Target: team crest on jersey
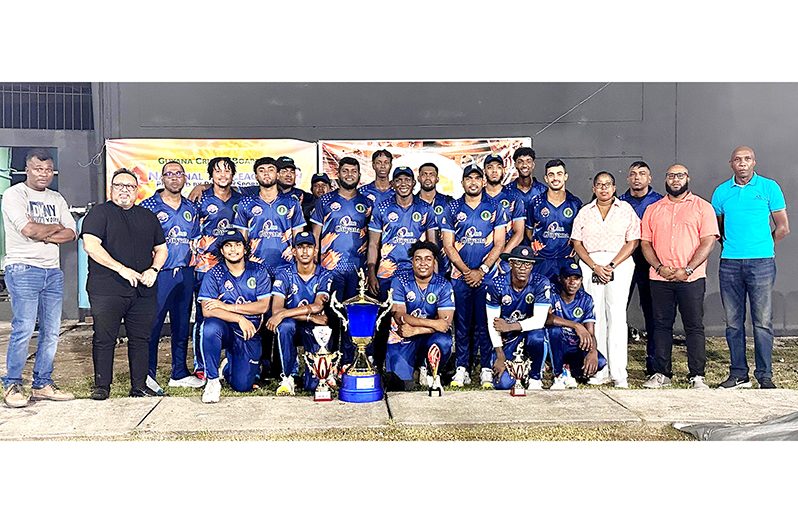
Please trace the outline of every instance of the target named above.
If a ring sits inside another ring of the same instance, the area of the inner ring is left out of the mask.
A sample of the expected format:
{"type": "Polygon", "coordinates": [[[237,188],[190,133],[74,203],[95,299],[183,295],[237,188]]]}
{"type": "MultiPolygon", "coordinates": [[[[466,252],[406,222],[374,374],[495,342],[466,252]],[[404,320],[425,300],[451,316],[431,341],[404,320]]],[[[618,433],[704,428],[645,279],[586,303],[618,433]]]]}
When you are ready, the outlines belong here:
{"type": "Polygon", "coordinates": [[[438,215],[442,214],[443,210],[443,206],[439,205],[434,207],[434,211],[436,215],[438,215]]]}
{"type": "Polygon", "coordinates": [[[360,213],[365,213],[366,211],[366,207],[364,204],[360,203],[357,203],[355,207],[356,211],[360,213]]]}
{"type": "Polygon", "coordinates": [[[413,291],[409,291],[406,295],[406,301],[411,302],[415,300],[416,298],[416,296],[414,292],[413,291]]]}
{"type": "Polygon", "coordinates": [[[527,294],[526,298],[525,296],[525,300],[527,304],[531,304],[534,303],[534,295],[530,294],[527,294]]]}
{"type": "Polygon", "coordinates": [[[234,286],[233,284],[230,280],[226,280],[224,284],[224,288],[227,290],[232,290],[234,286]]]}
{"type": "Polygon", "coordinates": [[[387,217],[390,222],[396,222],[398,219],[399,218],[397,213],[393,212],[390,212],[387,217]]]}
{"type": "Polygon", "coordinates": [[[426,298],[427,303],[432,304],[436,303],[437,301],[437,296],[435,293],[431,293],[427,295],[426,298]]]}
{"type": "Polygon", "coordinates": [[[288,209],[285,205],[279,205],[276,210],[277,210],[278,215],[283,216],[287,215],[288,209]]]}
{"type": "Polygon", "coordinates": [[[491,218],[491,214],[489,211],[485,210],[480,214],[481,218],[485,221],[489,221],[491,218]]]}
{"type": "Polygon", "coordinates": [[[512,300],[510,296],[508,295],[503,295],[501,299],[502,306],[503,305],[510,305],[512,302],[512,300]]]}
{"type": "Polygon", "coordinates": [[[247,281],[247,287],[251,289],[255,289],[256,288],[256,284],[257,282],[255,277],[250,277],[247,281]]]}
{"type": "Polygon", "coordinates": [[[167,221],[168,219],[168,215],[166,212],[162,211],[160,211],[156,215],[160,223],[163,223],[167,221]]]}
{"type": "Polygon", "coordinates": [[[545,217],[544,218],[549,216],[550,212],[548,208],[545,207],[541,209],[541,216],[545,217]]]}
{"type": "Polygon", "coordinates": [[[457,214],[456,218],[457,222],[463,222],[467,219],[467,215],[463,212],[461,212],[457,214]]]}
{"type": "Polygon", "coordinates": [[[193,220],[193,217],[190,211],[184,211],[183,216],[184,220],[190,222],[193,220]]]}
{"type": "Polygon", "coordinates": [[[574,212],[572,208],[566,208],[563,212],[564,217],[569,218],[570,218],[573,216],[574,212]]]}
{"type": "Polygon", "coordinates": [[[334,212],[340,211],[341,207],[340,203],[336,202],[334,202],[330,204],[330,209],[334,212]]]}
{"type": "Polygon", "coordinates": [[[417,212],[414,212],[411,217],[414,222],[420,222],[422,218],[422,217],[421,213],[417,212]]]}
{"type": "Polygon", "coordinates": [[[251,211],[254,216],[259,216],[261,215],[263,211],[261,207],[259,206],[254,206],[251,211]]]}
{"type": "Polygon", "coordinates": [[[574,317],[579,318],[581,318],[584,314],[584,312],[582,308],[578,307],[576,307],[573,312],[574,317]]]}
{"type": "Polygon", "coordinates": [[[505,208],[511,207],[510,206],[510,201],[506,199],[502,199],[504,200],[501,200],[501,205],[505,208]]]}
{"type": "Polygon", "coordinates": [[[291,291],[292,294],[298,294],[298,292],[299,290],[297,285],[296,284],[292,284],[291,291]]]}
{"type": "Polygon", "coordinates": [[[208,214],[212,215],[217,213],[218,211],[218,207],[214,204],[210,204],[209,206],[208,204],[207,210],[208,214]]]}

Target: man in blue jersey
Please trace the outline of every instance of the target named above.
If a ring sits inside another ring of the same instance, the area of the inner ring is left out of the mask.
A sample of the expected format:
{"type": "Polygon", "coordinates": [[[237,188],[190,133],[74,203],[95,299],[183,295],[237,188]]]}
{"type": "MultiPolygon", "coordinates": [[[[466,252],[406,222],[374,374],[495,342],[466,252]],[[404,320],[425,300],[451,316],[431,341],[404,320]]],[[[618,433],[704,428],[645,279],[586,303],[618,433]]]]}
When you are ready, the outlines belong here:
{"type": "Polygon", "coordinates": [[[161,176],[164,188],[140,203],[141,207],[148,209],[157,217],[165,237],[168,256],[157,277],[157,310],[149,343],[149,366],[146,386],[159,396],[164,394],[156,379],[158,344],[167,311],[170,317],[171,345],[171,371],[169,387],[201,388],[205,381],[191,374],[186,363],[191,306],[194,287],[194,270],[190,265],[192,259],[191,242],[199,237],[199,224],[196,206],[180,194],[186,182],[184,167],[178,162],[170,162],[163,165],[161,176]]]}
{"type": "MultiPolygon", "coordinates": [[[[420,189],[416,195],[432,206],[437,221],[439,224],[441,216],[449,202],[453,201],[453,197],[441,193],[437,191],[437,185],[439,181],[438,167],[433,163],[429,162],[421,165],[418,169],[418,178],[420,189]]],[[[450,272],[450,263],[445,253],[441,253],[437,272],[443,275],[448,275],[450,272]]],[[[440,231],[436,234],[437,238],[437,245],[441,245],[440,231]]]]}
{"type": "MultiPolygon", "coordinates": [[[[637,286],[640,307],[643,313],[647,341],[646,354],[646,377],[654,375],[654,350],[653,335],[654,325],[649,273],[650,266],[643,255],[641,245],[633,251],[632,256],[635,266],[627,306],[631,300],[634,287],[637,286]]],[[[629,167],[627,180],[629,189],[618,198],[625,201],[631,205],[641,220],[647,207],[663,198],[663,195],[657,192],[651,187],[652,177],[650,168],[645,161],[635,161],[629,167]]]]}
{"type": "Polygon", "coordinates": [[[521,199],[524,203],[524,209],[528,209],[534,196],[544,193],[547,190],[546,185],[536,180],[533,175],[534,173],[536,154],[533,148],[527,147],[519,147],[513,154],[514,165],[518,176],[514,181],[507,185],[509,194],[515,199],[521,199]]]}
{"type": "Polygon", "coordinates": [[[532,249],[527,246],[518,246],[510,253],[503,253],[500,258],[508,264],[501,263],[488,279],[486,287],[487,291],[486,310],[490,340],[493,350],[491,361],[493,385],[496,389],[506,390],[513,386],[515,382],[506,369],[506,360],[512,360],[519,344],[523,342],[523,350],[532,363],[528,377],[527,390],[541,390],[543,367],[548,347],[548,337],[544,325],[549,313],[551,304],[551,287],[548,279],[531,271],[535,260],[532,249]]]}
{"type": "Polygon", "coordinates": [[[564,162],[560,158],[546,162],[544,178],[548,186],[547,191],[533,197],[527,210],[526,221],[527,236],[538,260],[535,264],[533,270],[553,281],[557,278],[561,264],[566,257],[572,257],[573,250],[569,240],[575,216],[582,205],[582,201],[565,189],[568,176],[564,162]]]}
{"type": "Polygon", "coordinates": [[[430,242],[418,241],[409,250],[413,271],[400,273],[392,280],[393,300],[391,330],[389,335],[385,367],[388,388],[394,390],[412,390],[414,368],[419,365],[419,384],[426,387],[441,388],[439,372],[434,377],[427,365],[429,351],[435,346],[439,351],[438,371],[443,369],[451,354],[453,341],[451,331],[451,325],[455,308],[454,295],[451,284],[441,275],[434,272],[435,261],[439,256],[439,248],[430,242]]]}
{"type": "Polygon", "coordinates": [[[299,201],[305,221],[308,222],[316,200],[313,194],[307,192],[297,187],[296,186],[296,166],[294,160],[287,156],[280,156],[276,161],[278,171],[277,176],[277,185],[281,193],[289,195],[295,198],[299,201]]]}
{"type": "Polygon", "coordinates": [[[442,214],[441,227],[444,248],[452,264],[451,278],[457,305],[455,312],[456,371],[451,384],[455,388],[470,383],[470,362],[480,353],[481,372],[480,377],[482,386],[489,389],[492,385],[491,360],[492,355],[485,314],[485,276],[489,273],[504,248],[507,219],[502,206],[483,192],[485,181],[484,172],[477,165],[469,165],[464,169],[462,183],[465,194],[452,202],[442,214]]]}
{"type": "MultiPolygon", "coordinates": [[[[360,166],[358,161],[351,157],[345,157],[340,160],[338,168],[338,189],[319,198],[311,216],[312,229],[316,244],[320,246],[321,267],[332,272],[332,291],[336,293],[336,298],[341,302],[356,295],[359,289],[359,279],[358,270],[365,269],[368,244],[368,228],[373,206],[371,200],[356,190],[360,179],[360,166]]],[[[342,364],[353,362],[355,351],[354,345],[348,332],[341,332],[342,364]]]]}
{"type": "Polygon", "coordinates": [[[582,287],[583,274],[576,260],[564,259],[561,265],[557,282],[552,288],[552,300],[553,308],[546,322],[548,328],[552,355],[552,372],[555,378],[549,390],[562,390],[566,388],[576,388],[578,379],[585,381],[606,365],[606,359],[597,350],[594,329],[596,319],[594,312],[593,299],[582,287]]]}
{"type": "MultiPolygon", "coordinates": [[[[315,200],[317,200],[332,190],[332,184],[329,176],[325,173],[316,173],[311,178],[311,193],[314,197],[315,200]]],[[[307,217],[306,221],[311,221],[307,217]]],[[[315,202],[314,203],[314,210],[315,208],[315,202]]]]}
{"type": "Polygon", "coordinates": [[[389,151],[382,149],[375,151],[372,155],[372,166],[375,173],[375,180],[359,188],[359,192],[371,200],[374,206],[393,196],[393,186],[389,180],[389,176],[391,172],[393,156],[389,151]]]}
{"type": "Polygon", "coordinates": [[[483,161],[486,181],[484,192],[499,202],[504,210],[509,220],[506,238],[506,242],[503,252],[508,253],[516,246],[520,244],[528,244],[524,240],[524,230],[526,214],[523,199],[511,195],[509,187],[502,186],[505,176],[504,160],[498,155],[488,154],[483,161]]]}
{"type": "Polygon", "coordinates": [[[205,318],[201,326],[200,349],[206,371],[207,382],[202,397],[203,403],[215,403],[219,401],[221,387],[220,376],[224,378],[233,390],[243,392],[251,391],[258,375],[261,344],[258,333],[264,314],[269,310],[271,298],[271,281],[264,266],[247,259],[248,245],[240,230],[228,229],[220,239],[220,253],[224,261],[216,265],[204,278],[199,297],[205,318]],[[226,358],[220,363],[222,348],[226,350],[226,358]]]}
{"type": "MultiPolygon", "coordinates": [[[[328,324],[327,317],[323,311],[330,295],[331,273],[317,264],[318,253],[313,235],[305,231],[297,234],[293,248],[294,262],[279,271],[276,275],[272,287],[272,314],[265,327],[276,334],[282,369],[281,384],[276,391],[277,395],[295,395],[295,378],[298,374],[297,339],[307,352],[315,353],[320,349],[312,333],[313,326],[328,324]]],[[[303,383],[304,390],[313,391],[319,381],[310,374],[310,369],[306,368],[303,383]]],[[[335,386],[334,377],[330,375],[330,385],[335,386]]]]}
{"type": "MultiPolygon", "coordinates": [[[[200,191],[197,203],[200,232],[200,237],[195,244],[195,257],[192,263],[195,271],[195,281],[194,286],[195,300],[199,292],[205,274],[219,263],[217,240],[224,231],[231,227],[241,196],[238,192],[232,189],[232,182],[236,172],[235,164],[230,157],[215,157],[208,162],[207,171],[212,183],[211,187],[200,191]]],[[[194,373],[199,379],[204,380],[204,370],[199,352],[199,327],[203,320],[202,309],[199,305],[195,309],[195,318],[192,339],[194,354],[194,373]]]]}

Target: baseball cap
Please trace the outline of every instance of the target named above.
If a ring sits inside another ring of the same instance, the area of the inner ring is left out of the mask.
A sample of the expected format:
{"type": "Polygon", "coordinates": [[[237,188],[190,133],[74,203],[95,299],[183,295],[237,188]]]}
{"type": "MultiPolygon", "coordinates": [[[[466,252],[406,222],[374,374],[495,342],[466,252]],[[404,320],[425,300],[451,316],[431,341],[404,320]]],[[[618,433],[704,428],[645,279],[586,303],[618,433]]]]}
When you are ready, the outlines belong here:
{"type": "Polygon", "coordinates": [[[486,168],[488,164],[492,163],[493,162],[498,162],[503,165],[504,165],[504,161],[503,160],[500,156],[492,154],[488,154],[485,158],[483,162],[483,168],[486,168]]]}
{"type": "Polygon", "coordinates": [[[285,156],[280,156],[276,161],[276,166],[278,170],[285,168],[289,168],[297,169],[293,159],[289,157],[285,156]]]}
{"type": "Polygon", "coordinates": [[[500,256],[501,259],[505,261],[517,260],[524,261],[530,261],[535,262],[539,259],[535,257],[534,252],[531,248],[527,246],[519,245],[512,249],[511,253],[502,253],[500,256]]]}
{"type": "Polygon", "coordinates": [[[311,181],[311,186],[317,182],[321,181],[327,183],[328,185],[332,185],[330,179],[326,173],[317,173],[312,176],[311,181]]]}
{"type": "Polygon", "coordinates": [[[316,242],[314,237],[310,232],[303,231],[296,235],[294,239],[294,245],[297,246],[305,244],[307,245],[311,245],[315,246],[316,242]]]}
{"type": "Polygon", "coordinates": [[[577,261],[573,259],[567,258],[561,263],[559,274],[562,277],[576,276],[583,277],[582,271],[577,261]]]}
{"type": "Polygon", "coordinates": [[[398,176],[402,175],[407,176],[414,178],[414,173],[411,168],[404,166],[395,168],[392,175],[392,179],[394,179],[398,176]]]}
{"type": "Polygon", "coordinates": [[[470,174],[474,172],[478,173],[481,177],[484,177],[484,173],[482,169],[478,166],[474,164],[469,164],[469,165],[465,167],[463,173],[462,177],[464,178],[470,175],[470,174]]]}
{"type": "Polygon", "coordinates": [[[245,240],[240,230],[236,228],[229,228],[224,231],[219,239],[219,249],[226,243],[231,242],[240,242],[244,243],[245,240]]]}

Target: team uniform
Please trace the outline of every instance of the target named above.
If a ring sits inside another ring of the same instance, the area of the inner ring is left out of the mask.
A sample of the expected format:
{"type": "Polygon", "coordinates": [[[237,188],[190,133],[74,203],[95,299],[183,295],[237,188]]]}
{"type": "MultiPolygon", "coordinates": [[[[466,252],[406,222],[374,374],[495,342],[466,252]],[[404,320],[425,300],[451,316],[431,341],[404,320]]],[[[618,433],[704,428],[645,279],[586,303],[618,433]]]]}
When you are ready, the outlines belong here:
{"type": "MultiPolygon", "coordinates": [[[[481,265],[493,247],[494,230],[506,226],[507,218],[501,204],[483,194],[480,202],[474,210],[465,201],[465,196],[452,201],[442,214],[441,231],[452,233],[454,237],[454,246],[465,264],[470,268],[475,268],[481,265]]],[[[454,316],[455,338],[457,345],[455,366],[469,368],[469,362],[479,350],[482,368],[490,367],[491,345],[487,330],[487,319],[485,313],[485,282],[475,288],[468,285],[459,269],[452,265],[451,272],[451,279],[457,305],[454,316]],[[470,334],[472,327],[474,332],[473,339],[470,334]]]]}
{"type": "MultiPolygon", "coordinates": [[[[432,206],[436,219],[436,223],[440,224],[443,212],[449,204],[455,199],[448,195],[437,192],[434,199],[433,198],[432,206]]],[[[437,272],[443,275],[448,275],[451,269],[451,265],[450,261],[444,252],[441,249],[441,256],[439,260],[439,266],[437,272]]],[[[440,234],[438,234],[437,243],[441,246],[441,241],[440,234]]]]}
{"type": "Polygon", "coordinates": [[[303,216],[306,222],[310,221],[311,214],[315,206],[316,198],[310,193],[296,187],[291,188],[283,194],[288,195],[296,199],[300,204],[303,216]]]}
{"type": "Polygon", "coordinates": [[[376,186],[376,182],[371,182],[358,188],[358,191],[372,202],[375,207],[379,204],[388,199],[394,199],[395,191],[391,188],[385,191],[380,191],[376,186]]]}
{"type": "Polygon", "coordinates": [[[162,190],[141,202],[140,206],[149,210],[157,217],[165,236],[168,255],[157,276],[157,310],[149,344],[149,376],[155,379],[157,367],[158,341],[168,311],[170,318],[171,342],[171,379],[179,380],[190,375],[186,362],[191,308],[195,279],[191,263],[192,259],[191,242],[200,236],[200,230],[197,207],[186,198],[181,198],[181,204],[176,210],[162,200],[162,190]]]}
{"type": "MultiPolygon", "coordinates": [[[[436,344],[442,353],[438,369],[443,369],[451,354],[453,341],[451,333],[438,332],[414,336],[410,338],[403,338],[399,335],[396,322],[392,319],[388,342],[385,366],[387,372],[394,374],[404,381],[412,381],[415,367],[419,367],[426,357],[428,349],[436,344]]],[[[392,279],[393,299],[394,304],[404,304],[408,315],[420,318],[437,319],[440,310],[455,310],[454,294],[452,286],[442,275],[434,273],[426,288],[420,288],[412,272],[403,272],[392,279]]]]}
{"type": "MultiPolygon", "coordinates": [[[[292,263],[278,272],[275,277],[272,288],[272,295],[284,297],[284,305],[286,309],[290,309],[314,303],[318,295],[330,296],[330,287],[332,279],[332,273],[320,266],[316,266],[316,272],[306,281],[299,275],[296,264],[292,263]]],[[[294,376],[298,374],[297,347],[296,341],[300,339],[305,351],[315,354],[320,348],[313,335],[312,330],[315,324],[311,322],[295,318],[284,318],[277,328],[277,339],[283,374],[287,376],[294,376]]],[[[304,380],[304,390],[314,390],[319,381],[311,375],[310,370],[306,366],[304,380]]]]}
{"type": "MultiPolygon", "coordinates": [[[[332,290],[340,302],[357,295],[359,288],[358,269],[365,269],[368,244],[368,227],[373,207],[371,200],[359,193],[350,200],[345,198],[337,190],[326,194],[319,198],[310,219],[311,223],[321,226],[320,242],[321,267],[332,272],[332,290]]],[[[354,356],[354,345],[349,334],[345,332],[342,336],[343,363],[352,363],[354,356]]]]}
{"type": "Polygon", "coordinates": [[[490,196],[485,190],[484,195],[491,198],[499,204],[505,212],[507,220],[507,225],[506,242],[513,236],[512,225],[517,221],[526,219],[526,213],[523,199],[518,198],[511,194],[509,188],[505,186],[496,196],[490,196]]]}
{"type": "MultiPolygon", "coordinates": [[[[555,326],[548,328],[552,355],[553,375],[558,376],[562,374],[564,364],[569,368],[570,374],[573,378],[583,378],[582,366],[587,353],[579,348],[579,338],[571,328],[555,326]]],[[[555,285],[552,289],[552,296],[553,314],[570,321],[583,324],[596,322],[592,297],[581,287],[577,292],[574,299],[571,303],[566,303],[561,297],[559,288],[555,285]]],[[[598,365],[597,370],[601,370],[606,364],[606,358],[598,352],[598,365]]]]}
{"type": "MultiPolygon", "coordinates": [[[[198,297],[205,274],[219,263],[220,257],[218,250],[218,239],[225,231],[233,226],[233,220],[242,197],[236,190],[232,190],[229,198],[225,201],[215,195],[212,186],[201,193],[200,201],[196,204],[199,219],[200,237],[196,245],[194,258],[191,263],[195,270],[194,293],[198,297]]],[[[196,305],[194,326],[192,337],[194,356],[194,370],[198,373],[205,372],[199,350],[200,339],[200,326],[203,320],[202,308],[196,305]]]]}
{"type": "MultiPolygon", "coordinates": [[[[250,391],[257,378],[261,353],[261,342],[259,333],[246,341],[237,323],[227,322],[217,318],[205,318],[200,329],[200,351],[207,378],[211,380],[219,378],[218,370],[222,348],[225,348],[228,363],[223,370],[224,378],[234,390],[242,392],[250,391]]],[[[238,277],[233,276],[224,262],[217,265],[205,275],[199,295],[199,301],[217,299],[228,304],[238,304],[251,303],[271,296],[272,288],[268,273],[263,265],[247,260],[243,274],[238,277]]],[[[262,322],[262,315],[246,315],[258,330],[262,322]]]]}
{"type": "MultiPolygon", "coordinates": [[[[532,185],[529,191],[524,191],[519,188],[517,179],[514,181],[506,185],[503,190],[510,197],[510,201],[519,202],[524,202],[521,211],[525,218],[531,205],[531,204],[534,197],[540,194],[545,194],[549,188],[544,184],[532,177],[532,185]]],[[[521,245],[529,245],[529,241],[524,237],[521,242],[521,245]]]]}
{"type": "MultiPolygon", "coordinates": [[[[551,304],[551,285],[547,278],[538,274],[531,273],[526,286],[520,291],[516,291],[512,286],[509,266],[502,262],[493,272],[486,285],[487,291],[486,307],[496,310],[499,317],[509,322],[519,322],[532,316],[535,304],[551,304]]],[[[524,352],[532,361],[529,378],[540,381],[549,345],[547,329],[542,328],[523,332],[502,333],[503,348],[506,360],[512,360],[519,343],[524,341],[524,352]]],[[[515,382],[506,369],[498,379],[494,378],[494,388],[499,389],[509,389],[515,382]]],[[[492,367],[495,357],[495,351],[491,350],[491,355],[487,367],[492,367]]]]}
{"type": "Polygon", "coordinates": [[[570,238],[573,222],[577,213],[582,206],[582,201],[567,190],[565,199],[558,207],[548,200],[546,191],[532,198],[526,214],[526,228],[532,232],[532,247],[537,258],[543,258],[534,264],[533,271],[552,280],[556,278],[563,260],[571,254],[572,248],[570,238]]]}

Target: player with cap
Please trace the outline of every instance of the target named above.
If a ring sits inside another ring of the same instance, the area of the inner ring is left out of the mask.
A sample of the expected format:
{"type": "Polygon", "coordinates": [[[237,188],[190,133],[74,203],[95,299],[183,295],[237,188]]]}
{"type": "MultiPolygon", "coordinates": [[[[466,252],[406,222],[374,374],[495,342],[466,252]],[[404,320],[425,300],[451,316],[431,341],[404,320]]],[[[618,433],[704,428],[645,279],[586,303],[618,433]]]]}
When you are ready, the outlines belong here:
{"type": "MultiPolygon", "coordinates": [[[[315,240],[311,233],[304,231],[296,235],[293,248],[294,262],[279,271],[276,275],[272,287],[272,314],[265,327],[276,334],[282,370],[280,387],[276,390],[277,395],[295,395],[295,377],[298,376],[297,341],[300,341],[305,350],[315,354],[320,348],[311,330],[317,325],[327,325],[327,317],[324,312],[324,307],[330,296],[331,273],[317,264],[318,253],[315,240]]],[[[314,390],[318,382],[306,367],[303,385],[305,390],[314,390]]],[[[334,386],[334,377],[330,376],[330,384],[334,386]]]]}
{"type": "Polygon", "coordinates": [[[457,306],[455,311],[456,371],[451,385],[458,388],[470,382],[470,363],[479,351],[480,357],[482,386],[488,388],[492,387],[491,359],[492,355],[485,314],[485,278],[501,254],[505,244],[506,214],[500,204],[483,192],[485,177],[483,172],[477,165],[467,165],[463,172],[462,183],[465,194],[449,204],[442,215],[441,226],[444,249],[452,264],[451,277],[457,306]]]}
{"type": "MultiPolygon", "coordinates": [[[[322,196],[332,190],[332,184],[329,177],[326,173],[315,173],[311,179],[311,193],[317,201],[322,196]]],[[[309,221],[309,220],[306,216],[306,220],[309,221]]]]}
{"type": "MultiPolygon", "coordinates": [[[[449,203],[454,200],[451,196],[441,193],[437,189],[437,185],[439,181],[439,177],[438,168],[436,164],[429,162],[421,165],[418,169],[418,179],[420,188],[417,196],[432,206],[438,223],[444,210],[449,203]]],[[[439,259],[438,273],[449,276],[450,271],[450,263],[444,252],[440,254],[439,259]]],[[[441,245],[440,231],[437,232],[437,245],[441,245]]]]}
{"type": "Polygon", "coordinates": [[[523,200],[524,204],[524,209],[528,210],[531,204],[532,197],[547,191],[546,185],[540,182],[533,176],[534,172],[536,155],[535,151],[530,147],[520,147],[514,152],[513,156],[514,166],[518,175],[517,179],[507,185],[508,191],[513,198],[523,200]]]}
{"type": "Polygon", "coordinates": [[[278,171],[277,176],[277,185],[281,193],[289,195],[293,197],[299,201],[305,221],[309,221],[310,214],[314,208],[316,199],[314,195],[296,187],[296,174],[297,168],[293,159],[287,156],[279,156],[276,161],[278,171]]]}
{"type": "Polygon", "coordinates": [[[606,358],[597,351],[594,333],[595,317],[592,297],[582,287],[583,275],[578,263],[570,258],[561,261],[557,282],[552,287],[552,300],[553,308],[546,322],[548,328],[552,357],[552,370],[554,381],[549,390],[559,390],[577,387],[577,380],[586,380],[606,365],[606,358]]]}
{"type": "Polygon", "coordinates": [[[203,403],[215,403],[219,401],[221,386],[220,379],[221,375],[234,391],[244,392],[251,391],[259,372],[259,359],[261,355],[261,343],[258,333],[264,313],[269,310],[272,290],[269,276],[264,266],[248,259],[248,244],[239,229],[228,229],[220,238],[220,254],[224,261],[216,265],[204,278],[199,297],[205,319],[201,325],[200,350],[206,372],[207,381],[202,397],[203,403]],[[220,364],[221,352],[224,347],[227,356],[220,364]]]}
{"type": "MultiPolygon", "coordinates": [[[[373,207],[371,200],[356,190],[360,179],[360,166],[358,161],[351,157],[344,157],[339,161],[338,172],[338,189],[324,195],[318,199],[311,217],[312,232],[321,251],[321,266],[332,272],[332,291],[336,293],[336,298],[342,302],[358,294],[360,279],[357,271],[365,269],[369,235],[368,227],[373,207]]],[[[340,332],[343,365],[354,361],[355,348],[348,331],[340,332]]],[[[334,321],[334,328],[338,329],[338,324],[334,321]]]]}
{"type": "Polygon", "coordinates": [[[389,334],[385,367],[389,389],[410,390],[413,386],[414,367],[419,366],[419,384],[424,387],[441,388],[439,373],[434,376],[428,370],[429,354],[431,350],[438,362],[438,369],[442,370],[451,354],[453,342],[451,328],[455,307],[454,294],[451,284],[440,274],[434,272],[435,261],[439,256],[439,248],[430,242],[418,241],[409,249],[413,272],[403,272],[394,277],[391,284],[393,291],[393,301],[391,329],[389,334]]]}
{"type": "Polygon", "coordinates": [[[541,390],[543,366],[549,346],[547,333],[544,327],[551,305],[551,286],[548,279],[533,272],[532,267],[536,260],[531,248],[527,246],[518,246],[510,253],[502,253],[501,258],[505,263],[501,262],[487,282],[487,296],[486,311],[490,341],[494,350],[491,361],[494,388],[505,390],[513,386],[515,382],[506,369],[506,360],[512,360],[519,344],[523,342],[523,351],[532,362],[527,385],[527,390],[541,390]]]}
{"type": "Polygon", "coordinates": [[[583,202],[565,188],[568,175],[564,162],[560,158],[546,162],[544,178],[548,186],[547,191],[533,197],[526,213],[526,234],[539,261],[534,265],[534,271],[545,276],[553,281],[558,277],[559,270],[565,258],[572,257],[573,251],[570,241],[570,236],[574,220],[583,202]]]}
{"type": "Polygon", "coordinates": [[[509,188],[502,185],[505,176],[504,161],[500,155],[488,154],[483,161],[486,183],[484,190],[486,194],[500,203],[510,221],[507,225],[506,242],[503,252],[509,253],[516,245],[529,243],[524,240],[525,210],[523,200],[510,194],[509,188]]]}
{"type": "Polygon", "coordinates": [[[360,187],[359,192],[371,200],[375,206],[386,199],[390,199],[393,195],[393,186],[389,179],[392,166],[393,156],[388,150],[382,149],[375,151],[372,155],[372,165],[375,175],[375,180],[360,187]]]}

